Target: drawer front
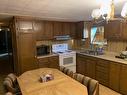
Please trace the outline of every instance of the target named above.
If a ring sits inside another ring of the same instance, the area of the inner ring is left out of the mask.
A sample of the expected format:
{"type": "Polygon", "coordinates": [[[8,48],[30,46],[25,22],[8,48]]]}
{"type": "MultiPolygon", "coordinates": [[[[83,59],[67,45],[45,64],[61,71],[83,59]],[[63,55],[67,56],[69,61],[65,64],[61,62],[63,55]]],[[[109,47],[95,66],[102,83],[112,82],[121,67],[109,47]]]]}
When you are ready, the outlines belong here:
{"type": "Polygon", "coordinates": [[[101,67],[103,66],[96,66],[96,71],[101,72],[105,74],[108,74],[109,72],[109,68],[101,67]]]}
{"type": "Polygon", "coordinates": [[[48,62],[48,58],[41,58],[39,59],[38,60],[39,63],[44,63],[48,62]]]}

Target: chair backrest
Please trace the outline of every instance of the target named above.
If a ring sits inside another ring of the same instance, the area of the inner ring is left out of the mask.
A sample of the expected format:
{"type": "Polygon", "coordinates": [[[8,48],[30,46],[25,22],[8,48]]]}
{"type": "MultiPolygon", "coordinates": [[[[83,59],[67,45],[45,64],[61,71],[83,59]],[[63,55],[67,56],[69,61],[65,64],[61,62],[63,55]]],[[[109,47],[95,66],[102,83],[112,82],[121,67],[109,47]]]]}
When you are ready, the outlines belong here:
{"type": "Polygon", "coordinates": [[[8,92],[4,95],[13,95],[13,93],[9,92],[8,92]]]}
{"type": "Polygon", "coordinates": [[[84,76],[83,82],[83,86],[84,84],[88,89],[89,83],[91,79],[90,77],[84,76]]]}
{"type": "Polygon", "coordinates": [[[65,68],[64,66],[60,66],[60,71],[62,71],[63,72],[65,68]]]}
{"type": "Polygon", "coordinates": [[[6,91],[10,92],[15,93],[15,89],[13,88],[13,84],[9,78],[5,78],[4,82],[3,83],[4,86],[6,91]]]}
{"type": "Polygon", "coordinates": [[[14,86],[17,82],[17,76],[15,74],[11,73],[6,76],[9,78],[10,78],[14,86]]]}
{"type": "Polygon", "coordinates": [[[89,83],[88,92],[89,95],[99,95],[99,82],[93,79],[91,79],[89,83]]]}
{"type": "Polygon", "coordinates": [[[68,69],[67,74],[68,76],[73,77],[73,71],[69,70],[68,69]]]}
{"type": "Polygon", "coordinates": [[[84,75],[80,74],[77,74],[76,76],[76,80],[80,82],[81,83],[83,83],[84,75]]]}
{"type": "Polygon", "coordinates": [[[69,69],[65,68],[64,69],[63,73],[66,74],[67,74],[67,73],[69,69]]]}

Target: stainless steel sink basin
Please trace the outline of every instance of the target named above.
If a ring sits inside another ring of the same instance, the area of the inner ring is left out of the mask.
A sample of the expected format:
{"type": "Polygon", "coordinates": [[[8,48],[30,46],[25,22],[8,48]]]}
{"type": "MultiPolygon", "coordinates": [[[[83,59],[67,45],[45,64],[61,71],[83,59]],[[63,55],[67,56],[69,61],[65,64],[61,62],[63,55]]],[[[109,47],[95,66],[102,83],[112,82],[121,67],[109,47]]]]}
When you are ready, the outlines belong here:
{"type": "Polygon", "coordinates": [[[92,55],[103,55],[104,53],[99,51],[93,50],[87,50],[80,52],[80,53],[92,55]]]}

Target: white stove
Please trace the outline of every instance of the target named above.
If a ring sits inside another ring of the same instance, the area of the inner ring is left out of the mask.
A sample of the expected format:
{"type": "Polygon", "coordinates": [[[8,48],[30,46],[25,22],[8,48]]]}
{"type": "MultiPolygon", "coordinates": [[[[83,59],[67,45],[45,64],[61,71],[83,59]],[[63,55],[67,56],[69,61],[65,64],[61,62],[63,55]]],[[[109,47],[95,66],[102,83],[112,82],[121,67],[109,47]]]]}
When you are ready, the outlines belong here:
{"type": "Polygon", "coordinates": [[[76,52],[71,50],[68,50],[68,44],[54,44],[56,45],[52,45],[52,51],[55,53],[59,54],[59,66],[63,66],[73,71],[74,72],[76,72],[76,52]]]}

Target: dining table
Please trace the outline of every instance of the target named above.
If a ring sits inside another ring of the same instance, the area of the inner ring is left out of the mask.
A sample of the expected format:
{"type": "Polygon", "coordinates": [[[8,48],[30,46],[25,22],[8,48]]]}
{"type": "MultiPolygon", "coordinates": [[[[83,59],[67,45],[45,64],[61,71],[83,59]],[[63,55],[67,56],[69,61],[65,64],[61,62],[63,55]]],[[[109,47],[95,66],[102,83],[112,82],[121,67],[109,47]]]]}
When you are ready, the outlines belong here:
{"type": "Polygon", "coordinates": [[[88,95],[87,88],[87,87],[82,84],[74,79],[68,76],[59,70],[58,69],[50,68],[40,68],[38,69],[32,70],[24,72],[24,73],[17,78],[18,83],[21,91],[22,95],[88,95]],[[45,74],[52,74],[54,76],[53,80],[51,80],[47,82],[40,82],[39,80],[42,75],[44,75],[45,74]]]}

